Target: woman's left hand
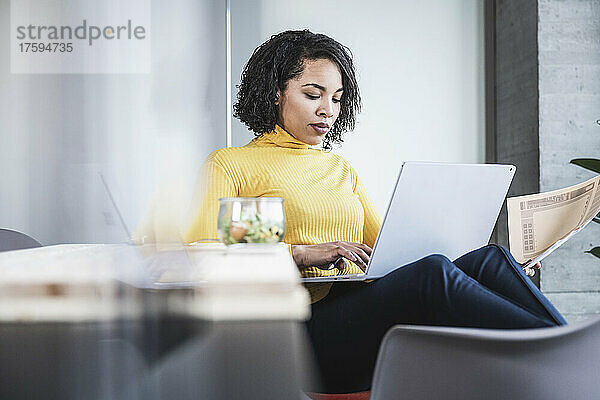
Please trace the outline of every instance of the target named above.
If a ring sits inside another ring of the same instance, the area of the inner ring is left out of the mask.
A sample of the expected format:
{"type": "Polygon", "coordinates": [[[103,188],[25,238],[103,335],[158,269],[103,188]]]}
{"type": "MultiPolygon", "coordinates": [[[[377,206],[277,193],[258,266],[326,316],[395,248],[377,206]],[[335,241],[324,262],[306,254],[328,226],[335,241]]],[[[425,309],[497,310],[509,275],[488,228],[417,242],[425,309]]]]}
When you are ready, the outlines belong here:
{"type": "Polygon", "coordinates": [[[535,276],[536,270],[539,270],[541,267],[541,263],[539,262],[534,265],[530,267],[525,268],[524,266],[526,263],[520,265],[523,267],[523,268],[526,275],[531,277],[535,276]]]}

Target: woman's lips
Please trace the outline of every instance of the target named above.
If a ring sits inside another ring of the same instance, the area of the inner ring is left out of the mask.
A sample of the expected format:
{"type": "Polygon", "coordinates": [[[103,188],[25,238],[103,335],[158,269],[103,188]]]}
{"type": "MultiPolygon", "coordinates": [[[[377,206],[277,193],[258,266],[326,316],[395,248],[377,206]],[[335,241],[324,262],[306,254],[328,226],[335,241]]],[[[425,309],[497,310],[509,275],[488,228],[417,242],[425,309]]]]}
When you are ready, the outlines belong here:
{"type": "Polygon", "coordinates": [[[324,127],[319,127],[321,126],[311,124],[310,126],[319,134],[321,135],[326,133],[328,130],[328,128],[324,127]]]}

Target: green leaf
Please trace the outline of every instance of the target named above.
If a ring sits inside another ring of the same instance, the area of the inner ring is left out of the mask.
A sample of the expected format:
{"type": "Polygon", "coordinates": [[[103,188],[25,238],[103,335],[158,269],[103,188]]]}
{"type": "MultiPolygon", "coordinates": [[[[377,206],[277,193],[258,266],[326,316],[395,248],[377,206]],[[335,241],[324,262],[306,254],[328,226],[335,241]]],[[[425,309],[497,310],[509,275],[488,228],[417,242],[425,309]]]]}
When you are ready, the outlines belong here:
{"type": "Polygon", "coordinates": [[[571,163],[579,166],[597,173],[600,173],[600,161],[599,159],[589,158],[577,158],[579,159],[574,159],[569,162],[571,163]]]}
{"type": "Polygon", "coordinates": [[[585,252],[588,253],[589,253],[599,258],[600,258],[600,247],[595,247],[585,252]]]}
{"type": "Polygon", "coordinates": [[[595,216],[592,220],[593,222],[600,223],[600,212],[599,214],[595,216]]]}

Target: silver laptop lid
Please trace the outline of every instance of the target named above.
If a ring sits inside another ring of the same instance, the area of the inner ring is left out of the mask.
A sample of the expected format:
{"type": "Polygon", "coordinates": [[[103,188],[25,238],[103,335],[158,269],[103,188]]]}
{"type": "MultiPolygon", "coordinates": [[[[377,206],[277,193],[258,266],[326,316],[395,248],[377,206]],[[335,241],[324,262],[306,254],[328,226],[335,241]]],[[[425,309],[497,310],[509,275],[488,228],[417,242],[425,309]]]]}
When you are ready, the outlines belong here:
{"type": "Polygon", "coordinates": [[[400,266],[410,263],[430,254],[443,254],[452,260],[470,251],[487,244],[489,240],[516,169],[513,165],[485,164],[458,164],[415,162],[405,162],[401,167],[392,196],[376,241],[367,272],[367,278],[375,278],[383,276],[400,266]]]}

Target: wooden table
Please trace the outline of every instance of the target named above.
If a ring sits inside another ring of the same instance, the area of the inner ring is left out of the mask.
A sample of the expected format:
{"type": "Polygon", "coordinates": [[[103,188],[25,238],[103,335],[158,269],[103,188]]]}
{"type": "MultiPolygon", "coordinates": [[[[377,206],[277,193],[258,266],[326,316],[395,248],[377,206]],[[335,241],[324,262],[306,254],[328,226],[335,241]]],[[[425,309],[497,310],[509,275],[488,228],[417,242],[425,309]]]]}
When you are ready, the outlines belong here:
{"type": "Polygon", "coordinates": [[[310,360],[311,353],[302,321],[308,317],[309,299],[286,247],[228,249],[219,245],[190,247],[174,246],[82,245],[62,245],[0,253],[0,358],[3,380],[0,390],[0,398],[91,399],[278,399],[299,398],[303,381],[310,378],[304,373],[313,370],[310,360]]]}

